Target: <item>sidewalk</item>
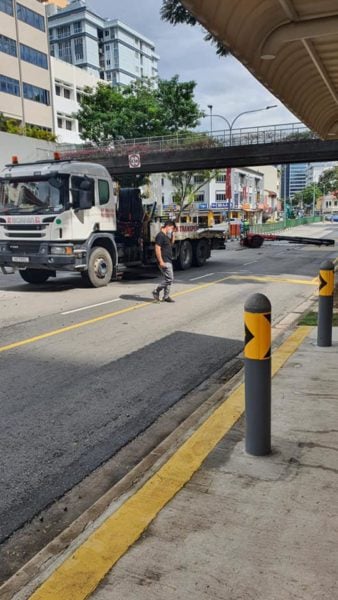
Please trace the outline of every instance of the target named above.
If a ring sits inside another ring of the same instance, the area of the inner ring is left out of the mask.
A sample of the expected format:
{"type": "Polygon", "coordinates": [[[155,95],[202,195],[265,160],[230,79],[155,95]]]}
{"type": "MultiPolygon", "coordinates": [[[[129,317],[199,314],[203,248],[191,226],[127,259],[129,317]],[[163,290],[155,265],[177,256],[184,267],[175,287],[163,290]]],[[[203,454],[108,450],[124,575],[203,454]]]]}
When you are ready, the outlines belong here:
{"type": "Polygon", "coordinates": [[[15,600],[155,600],[333,600],[337,597],[338,561],[338,393],[336,376],[338,363],[338,328],[333,328],[333,347],[320,349],[316,345],[316,328],[298,328],[273,354],[272,413],[272,440],[273,452],[270,456],[257,458],[247,455],[244,450],[243,386],[239,386],[229,396],[167,461],[142,487],[104,517],[88,537],[84,536],[74,553],[70,546],[64,557],[56,557],[59,567],[56,571],[51,555],[40,572],[39,580],[6,597],[15,600]]]}
{"type": "Polygon", "coordinates": [[[315,328],[275,376],[273,382],[272,456],[254,459],[243,452],[243,420],[239,421],[227,436],[220,442],[190,481],[159,514],[140,539],[117,563],[91,597],[92,600],[294,600],[334,600],[337,596],[338,562],[338,392],[336,375],[338,363],[338,328],[333,330],[333,347],[317,349],[315,328]]]}

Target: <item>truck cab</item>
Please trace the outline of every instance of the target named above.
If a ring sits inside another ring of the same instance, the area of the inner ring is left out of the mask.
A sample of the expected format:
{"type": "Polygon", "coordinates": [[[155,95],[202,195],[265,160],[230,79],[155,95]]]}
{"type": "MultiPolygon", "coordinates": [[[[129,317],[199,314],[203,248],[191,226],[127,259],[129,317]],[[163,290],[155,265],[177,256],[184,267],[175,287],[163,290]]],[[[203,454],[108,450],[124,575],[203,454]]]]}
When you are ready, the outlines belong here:
{"type": "Polygon", "coordinates": [[[30,283],[43,283],[58,270],[79,272],[95,287],[107,284],[116,273],[118,268],[118,251],[114,235],[117,225],[117,200],[112,180],[107,170],[102,165],[84,162],[51,160],[28,164],[15,164],[7,165],[0,175],[0,268],[10,267],[18,269],[23,279],[30,283]]]}

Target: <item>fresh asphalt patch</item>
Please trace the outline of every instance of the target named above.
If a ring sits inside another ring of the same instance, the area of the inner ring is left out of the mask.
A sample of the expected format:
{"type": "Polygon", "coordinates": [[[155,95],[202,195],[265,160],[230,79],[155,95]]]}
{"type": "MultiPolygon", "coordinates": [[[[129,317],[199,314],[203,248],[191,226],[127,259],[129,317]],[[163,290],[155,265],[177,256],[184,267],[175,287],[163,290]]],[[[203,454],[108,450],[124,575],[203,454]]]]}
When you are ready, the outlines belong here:
{"type": "Polygon", "coordinates": [[[146,429],[161,415],[242,350],[242,341],[178,331],[122,358],[92,371],[87,366],[33,357],[29,351],[15,356],[15,363],[4,360],[0,369],[6,370],[12,364],[13,374],[2,402],[2,418],[0,424],[0,448],[2,459],[0,475],[3,493],[0,498],[0,542],[65,493],[146,429]]]}

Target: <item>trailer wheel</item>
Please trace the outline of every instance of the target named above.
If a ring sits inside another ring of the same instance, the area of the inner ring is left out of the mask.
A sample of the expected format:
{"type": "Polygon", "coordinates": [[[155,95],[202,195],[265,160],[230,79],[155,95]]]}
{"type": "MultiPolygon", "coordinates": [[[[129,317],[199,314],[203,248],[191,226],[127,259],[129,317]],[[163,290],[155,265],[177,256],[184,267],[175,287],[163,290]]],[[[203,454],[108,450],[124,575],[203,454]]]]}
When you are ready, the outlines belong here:
{"type": "Polygon", "coordinates": [[[113,266],[112,259],[110,253],[104,247],[94,247],[90,254],[88,264],[88,270],[81,273],[83,281],[93,287],[102,287],[107,285],[112,280],[113,266]]]}
{"type": "Polygon", "coordinates": [[[181,244],[178,258],[177,262],[179,269],[184,270],[186,270],[190,268],[192,264],[193,258],[193,254],[192,245],[190,241],[188,240],[184,240],[181,244]]]}
{"type": "Polygon", "coordinates": [[[193,264],[198,267],[199,267],[203,266],[210,255],[210,250],[208,241],[205,239],[201,239],[196,242],[196,243],[193,254],[193,264]]]}
{"type": "Polygon", "coordinates": [[[261,247],[263,243],[264,239],[262,236],[258,235],[253,235],[250,241],[250,247],[256,249],[261,247]]]}
{"type": "Polygon", "coordinates": [[[23,270],[19,270],[20,275],[25,282],[32,284],[42,284],[46,282],[50,276],[51,274],[49,271],[41,269],[25,269],[23,270]]]}

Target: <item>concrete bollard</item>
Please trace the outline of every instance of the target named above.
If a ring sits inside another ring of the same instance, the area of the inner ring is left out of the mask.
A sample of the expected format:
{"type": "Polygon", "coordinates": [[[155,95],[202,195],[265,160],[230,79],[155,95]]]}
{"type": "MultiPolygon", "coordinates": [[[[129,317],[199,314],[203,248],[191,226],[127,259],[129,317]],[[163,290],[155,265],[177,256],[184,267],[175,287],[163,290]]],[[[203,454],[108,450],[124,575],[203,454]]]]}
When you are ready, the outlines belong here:
{"type": "Polygon", "coordinates": [[[263,456],[271,453],[271,304],[268,298],[262,294],[258,293],[250,296],[244,306],[245,338],[244,358],[245,366],[245,407],[246,423],[245,448],[247,453],[257,456],[263,456]]]}
{"type": "Polygon", "coordinates": [[[332,345],[332,332],[333,310],[334,286],[334,265],[332,261],[326,260],[320,265],[319,278],[319,293],[318,314],[317,345],[321,347],[328,347],[332,345]]]}

